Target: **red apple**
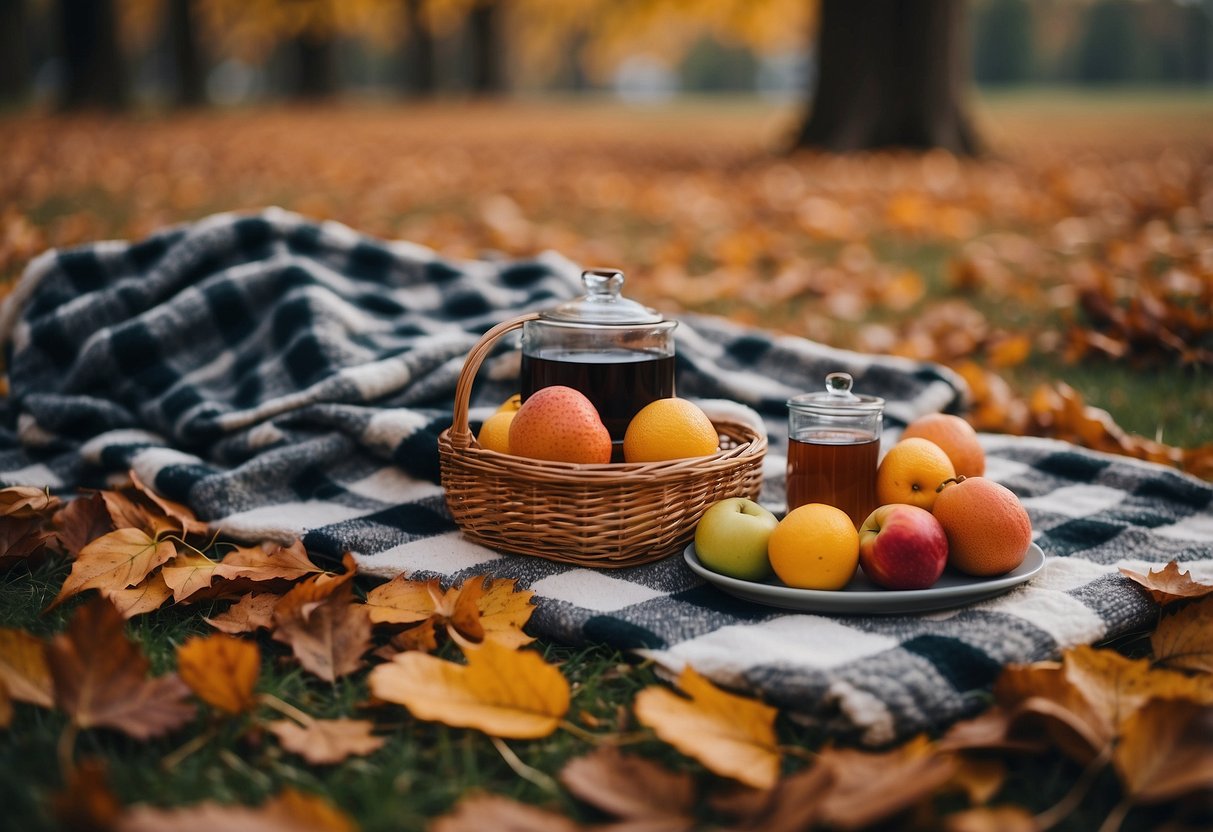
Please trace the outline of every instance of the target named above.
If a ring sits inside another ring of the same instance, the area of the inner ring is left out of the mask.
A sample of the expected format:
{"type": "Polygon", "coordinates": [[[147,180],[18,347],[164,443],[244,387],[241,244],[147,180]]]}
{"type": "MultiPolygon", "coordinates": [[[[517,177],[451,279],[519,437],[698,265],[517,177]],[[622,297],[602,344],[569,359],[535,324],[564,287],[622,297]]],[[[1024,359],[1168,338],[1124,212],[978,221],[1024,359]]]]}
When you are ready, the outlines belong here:
{"type": "Polygon", "coordinates": [[[929,511],[912,505],[895,503],[880,506],[873,511],[859,528],[859,563],[865,575],[878,586],[894,590],[911,590],[928,588],[938,580],[947,563],[948,543],[943,527],[929,511]]]}

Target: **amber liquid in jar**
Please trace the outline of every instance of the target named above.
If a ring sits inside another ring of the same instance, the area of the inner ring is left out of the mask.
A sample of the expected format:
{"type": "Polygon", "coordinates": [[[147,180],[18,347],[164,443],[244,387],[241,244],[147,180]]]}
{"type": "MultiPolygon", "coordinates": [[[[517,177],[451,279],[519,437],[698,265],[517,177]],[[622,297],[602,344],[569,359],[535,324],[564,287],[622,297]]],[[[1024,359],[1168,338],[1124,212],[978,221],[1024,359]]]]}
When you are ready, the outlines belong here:
{"type": "Polygon", "coordinates": [[[845,511],[858,528],[877,506],[875,488],[880,439],[865,431],[842,428],[814,428],[800,432],[789,441],[787,475],[787,498],[788,510],[810,503],[823,503],[837,507],[845,511]]]}

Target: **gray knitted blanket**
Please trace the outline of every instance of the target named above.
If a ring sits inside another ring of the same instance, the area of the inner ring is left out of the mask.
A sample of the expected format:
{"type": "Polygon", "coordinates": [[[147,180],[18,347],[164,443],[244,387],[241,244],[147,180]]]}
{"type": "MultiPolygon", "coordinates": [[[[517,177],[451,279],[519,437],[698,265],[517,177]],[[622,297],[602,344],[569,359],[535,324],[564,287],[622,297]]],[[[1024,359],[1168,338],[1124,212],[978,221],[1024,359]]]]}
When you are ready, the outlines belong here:
{"type": "MultiPolygon", "coordinates": [[[[135,243],[109,242],[44,254],[32,262],[0,313],[11,392],[0,404],[0,481],[63,491],[100,486],[129,469],[228,535],[252,539],[302,537],[310,552],[334,558],[352,550],[364,572],[387,577],[401,571],[453,581],[482,573],[516,579],[537,593],[532,633],[561,643],[599,642],[644,653],[672,672],[688,663],[711,678],[868,742],[884,742],[943,725],[980,707],[1003,664],[1053,658],[1064,647],[1108,638],[1148,623],[1152,604],[1116,572],[1120,564],[1142,569],[1174,559],[1213,575],[1213,487],[1163,468],[1036,439],[984,436],[990,475],[1012,488],[1028,506],[1047,565],[1033,581],[995,599],[935,613],[837,616],[795,613],[736,600],[696,577],[679,557],[620,571],[594,571],[490,551],[463,539],[446,510],[438,477],[437,435],[450,424],[454,386],[466,351],[496,321],[578,294],[578,267],[554,254],[527,261],[450,261],[416,245],[368,238],[336,223],[315,223],[273,208],[255,215],[218,215],[135,243]]],[[[845,352],[708,317],[686,316],[678,330],[677,388],[681,396],[739,402],[762,416],[771,438],[761,501],[782,511],[786,397],[819,387],[826,372],[842,369],[855,375],[857,389],[887,398],[887,436],[918,414],[960,406],[963,385],[939,366],[845,352]]],[[[516,389],[517,354],[504,347],[482,370],[474,401],[474,421],[516,389]]]]}

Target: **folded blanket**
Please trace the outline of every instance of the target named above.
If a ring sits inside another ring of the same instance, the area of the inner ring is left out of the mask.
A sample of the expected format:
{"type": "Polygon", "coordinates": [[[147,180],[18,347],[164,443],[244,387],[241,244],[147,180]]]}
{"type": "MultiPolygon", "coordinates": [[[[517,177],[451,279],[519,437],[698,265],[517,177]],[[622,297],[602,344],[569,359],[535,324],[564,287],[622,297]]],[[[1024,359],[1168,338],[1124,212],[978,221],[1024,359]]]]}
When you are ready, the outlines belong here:
{"type": "MultiPolygon", "coordinates": [[[[129,469],[230,536],[253,539],[302,537],[310,552],[334,558],[350,550],[366,573],[460,580],[479,573],[513,578],[537,593],[533,634],[564,643],[598,642],[643,652],[673,672],[688,663],[712,678],[874,744],[947,723],[979,707],[1002,664],[1054,657],[1064,647],[1114,636],[1150,621],[1152,604],[1115,572],[1119,564],[1140,568],[1174,559],[1213,573],[1213,487],[1173,471],[1042,440],[984,436],[990,471],[1024,499],[1048,562],[1032,584],[978,605],[922,615],[840,616],[797,614],[738,601],[699,580],[678,557],[621,571],[595,571],[494,552],[463,539],[445,508],[438,476],[437,435],[450,424],[453,391],[464,356],[480,335],[499,320],[579,294],[579,267],[552,253],[527,261],[450,261],[416,245],[370,239],[336,223],[315,223],[274,208],[255,215],[219,215],[130,244],[111,241],[37,257],[0,311],[0,339],[6,345],[10,392],[0,411],[0,481],[62,490],[102,486],[129,469]]],[[[703,316],[684,316],[677,332],[677,388],[681,396],[741,402],[764,419],[771,439],[761,501],[782,511],[787,396],[819,388],[828,371],[849,370],[861,392],[885,396],[888,437],[916,415],[963,405],[963,383],[942,367],[892,358],[864,356],[703,316]]],[[[507,344],[485,365],[474,393],[474,419],[516,390],[517,349],[507,344]]]]}

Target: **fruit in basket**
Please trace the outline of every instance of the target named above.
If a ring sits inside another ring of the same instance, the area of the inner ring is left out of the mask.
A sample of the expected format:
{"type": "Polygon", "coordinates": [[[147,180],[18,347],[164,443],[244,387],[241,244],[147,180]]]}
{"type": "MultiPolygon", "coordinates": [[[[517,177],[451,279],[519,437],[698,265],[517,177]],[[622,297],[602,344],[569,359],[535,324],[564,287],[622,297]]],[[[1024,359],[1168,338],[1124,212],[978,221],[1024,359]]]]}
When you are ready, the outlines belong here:
{"type": "Polygon", "coordinates": [[[709,418],[702,409],[689,400],[676,397],[653,400],[638,412],[628,424],[623,441],[624,458],[628,463],[661,461],[706,456],[715,453],[719,447],[719,435],[709,418]]]}
{"type": "Polygon", "coordinates": [[[484,421],[477,436],[477,441],[483,448],[503,453],[510,453],[509,438],[510,427],[517,411],[513,410],[499,410],[484,421]]]}
{"type": "Polygon", "coordinates": [[[937,488],[946,480],[956,476],[954,468],[946,453],[932,441],[916,437],[899,440],[885,455],[878,466],[876,482],[876,496],[878,505],[898,503],[914,505],[930,511],[937,496],[937,488]]]}
{"type": "Polygon", "coordinates": [[[746,498],[736,497],[717,501],[707,508],[696,526],[694,539],[696,554],[703,565],[715,572],[743,580],[758,581],[769,575],[771,570],[767,552],[769,538],[778,523],[776,516],[754,501],[746,498]]]}
{"type": "Polygon", "coordinates": [[[952,462],[956,475],[970,477],[983,475],[985,471],[985,454],[974,428],[963,418],[952,414],[932,413],[913,420],[906,428],[901,438],[922,438],[932,441],[942,449],[952,462]]]}
{"type": "Polygon", "coordinates": [[[566,386],[549,386],[533,392],[513,416],[508,437],[509,452],[515,455],[544,460],[578,463],[608,463],[611,457],[612,445],[610,435],[594,406],[584,394],[566,386]]]}
{"type": "Polygon", "coordinates": [[[790,587],[820,590],[840,590],[853,578],[859,559],[859,535],[849,516],[839,508],[821,503],[810,503],[792,510],[779,522],[768,540],[768,556],[775,574],[790,587]]]}
{"type": "Polygon", "coordinates": [[[930,588],[939,578],[948,561],[948,539],[939,521],[927,510],[909,504],[888,504],[877,507],[861,525],[859,531],[859,564],[866,576],[878,586],[893,590],[914,590],[930,588]]]}
{"type": "Polygon", "coordinates": [[[978,577],[992,577],[1010,572],[1022,563],[1031,542],[1031,523],[1027,512],[1013,491],[986,477],[958,477],[943,484],[932,512],[945,531],[949,546],[949,564],[961,572],[978,577]]]}

